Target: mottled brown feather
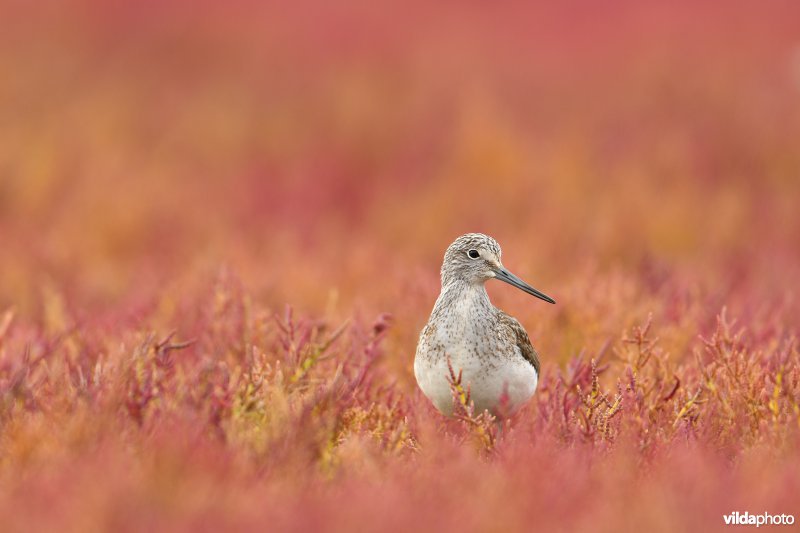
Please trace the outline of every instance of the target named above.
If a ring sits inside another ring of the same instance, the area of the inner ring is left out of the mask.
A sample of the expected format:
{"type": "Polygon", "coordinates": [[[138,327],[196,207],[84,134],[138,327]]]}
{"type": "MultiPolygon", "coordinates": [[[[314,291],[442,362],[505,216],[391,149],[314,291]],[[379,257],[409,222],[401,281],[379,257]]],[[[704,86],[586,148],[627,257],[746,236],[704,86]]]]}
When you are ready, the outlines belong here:
{"type": "Polygon", "coordinates": [[[540,369],[540,362],[537,352],[531,343],[527,333],[517,319],[499,310],[498,317],[500,325],[510,330],[522,355],[534,368],[538,376],[540,369]]]}

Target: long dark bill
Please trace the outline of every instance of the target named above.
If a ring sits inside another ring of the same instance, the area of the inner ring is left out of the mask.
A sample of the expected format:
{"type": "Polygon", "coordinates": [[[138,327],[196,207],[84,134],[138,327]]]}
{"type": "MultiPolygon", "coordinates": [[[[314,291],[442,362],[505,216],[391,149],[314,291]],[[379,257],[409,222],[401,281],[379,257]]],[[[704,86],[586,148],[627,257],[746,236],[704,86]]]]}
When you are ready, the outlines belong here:
{"type": "Polygon", "coordinates": [[[532,287],[521,279],[504,268],[501,268],[495,271],[496,278],[518,288],[527,293],[543,300],[554,305],[557,302],[543,293],[532,287]]]}

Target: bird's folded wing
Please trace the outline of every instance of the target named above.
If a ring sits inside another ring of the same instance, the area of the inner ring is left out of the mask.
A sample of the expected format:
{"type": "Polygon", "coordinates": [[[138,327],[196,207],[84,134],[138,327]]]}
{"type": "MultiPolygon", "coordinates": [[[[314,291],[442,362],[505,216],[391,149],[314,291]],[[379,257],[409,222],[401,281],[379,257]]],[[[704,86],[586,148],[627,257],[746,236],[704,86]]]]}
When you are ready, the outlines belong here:
{"type": "Polygon", "coordinates": [[[500,323],[510,331],[523,357],[533,366],[538,376],[540,365],[538,354],[531,343],[527,333],[517,319],[501,311],[499,314],[500,323]]]}

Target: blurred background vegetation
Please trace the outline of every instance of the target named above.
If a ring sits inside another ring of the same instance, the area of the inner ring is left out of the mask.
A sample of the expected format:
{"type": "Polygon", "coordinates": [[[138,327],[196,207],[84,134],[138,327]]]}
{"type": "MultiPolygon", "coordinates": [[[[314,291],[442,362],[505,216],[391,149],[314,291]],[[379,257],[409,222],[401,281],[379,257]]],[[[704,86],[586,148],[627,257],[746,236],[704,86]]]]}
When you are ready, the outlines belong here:
{"type": "Polygon", "coordinates": [[[797,340],[800,317],[800,9],[796,0],[654,3],[634,1],[505,2],[173,0],[0,0],[0,529],[4,531],[120,531],[323,530],[544,530],[673,531],[714,529],[730,511],[794,513],[800,484],[800,369],[797,340]],[[503,245],[505,266],[558,301],[551,307],[499,283],[487,283],[494,303],[521,319],[542,357],[542,376],[534,400],[502,433],[493,422],[442,419],[417,389],[411,368],[416,340],[437,295],[442,252],[457,235],[471,231],[490,233],[503,245]]]}
{"type": "Polygon", "coordinates": [[[566,328],[561,340],[543,340],[545,351],[562,358],[663,306],[668,285],[672,319],[680,328],[681,303],[703,297],[713,304],[705,323],[725,304],[745,319],[767,306],[797,318],[796,287],[800,262],[800,149],[800,14],[794,2],[657,4],[634,2],[545,4],[462,2],[295,2],[134,2],[90,0],[34,3],[5,0],[0,11],[0,308],[13,306],[22,317],[45,321],[47,294],[54,295],[77,318],[163,307],[215,277],[221,268],[236,274],[262,304],[278,308],[286,303],[335,318],[387,310],[398,316],[397,342],[408,353],[436,295],[441,254],[455,236],[471,230],[493,234],[504,247],[507,266],[561,303],[550,319],[523,295],[490,287],[494,297],[529,324],[557,321],[566,328]]]}

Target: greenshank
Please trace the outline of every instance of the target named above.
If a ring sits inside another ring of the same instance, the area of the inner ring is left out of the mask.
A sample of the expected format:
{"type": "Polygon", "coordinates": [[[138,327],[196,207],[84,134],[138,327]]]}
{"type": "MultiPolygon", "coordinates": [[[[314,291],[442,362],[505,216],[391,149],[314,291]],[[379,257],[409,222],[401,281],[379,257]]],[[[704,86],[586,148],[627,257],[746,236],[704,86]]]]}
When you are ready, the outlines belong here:
{"type": "Polygon", "coordinates": [[[528,401],[537,388],[540,365],[538,354],[532,345],[528,335],[518,320],[493,306],[490,301],[484,285],[487,280],[499,279],[551,304],[556,303],[553,299],[534,288],[506,269],[501,262],[501,248],[493,238],[478,232],[459,236],[447,249],[441,269],[441,292],[435,304],[429,320],[421,333],[415,356],[414,371],[419,387],[439,411],[450,416],[454,409],[450,368],[461,377],[461,385],[469,391],[477,413],[487,410],[496,415],[512,414],[528,401]]]}

